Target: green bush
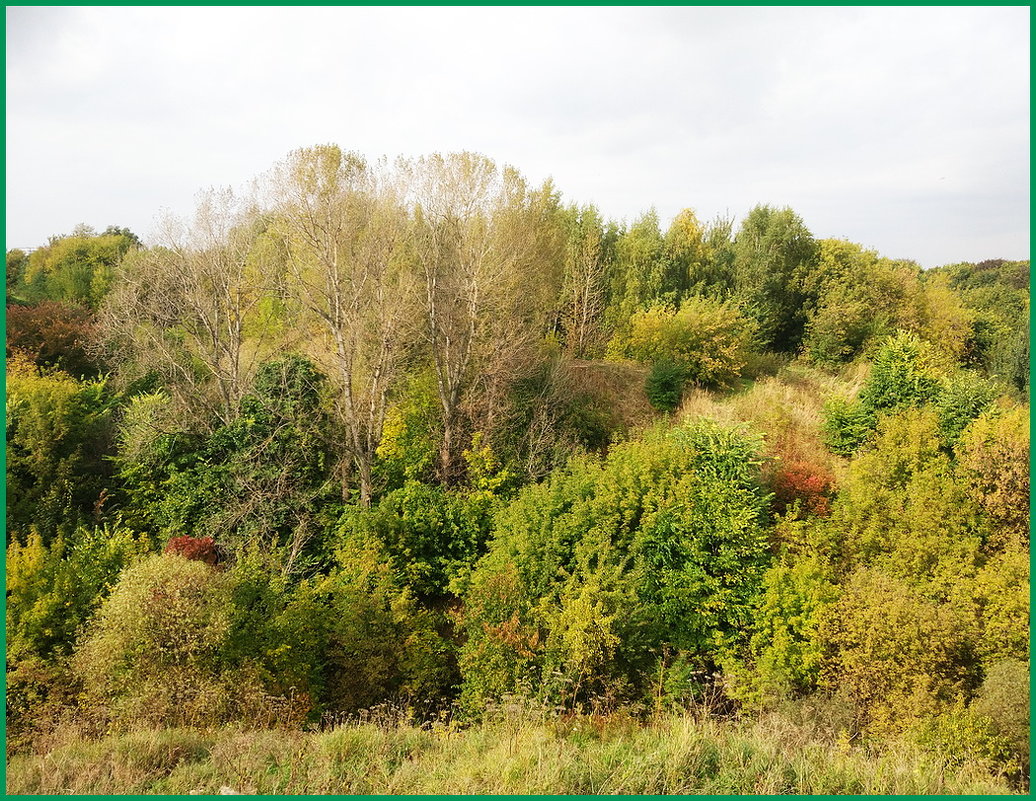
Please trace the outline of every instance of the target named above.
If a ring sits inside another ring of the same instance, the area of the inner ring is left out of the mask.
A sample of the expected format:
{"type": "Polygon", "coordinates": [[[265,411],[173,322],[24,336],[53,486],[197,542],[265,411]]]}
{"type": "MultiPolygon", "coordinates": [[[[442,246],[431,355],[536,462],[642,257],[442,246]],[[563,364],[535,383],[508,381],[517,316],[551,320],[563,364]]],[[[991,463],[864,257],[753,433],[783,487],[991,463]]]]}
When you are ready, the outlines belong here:
{"type": "Polygon", "coordinates": [[[817,690],[824,656],[820,633],[823,619],[839,596],[839,590],[822,564],[815,558],[795,559],[787,555],[770,568],[763,577],[763,590],[757,601],[746,658],[727,657],[725,668],[732,695],[748,709],[764,708],[784,700],[802,697],[817,690]]]}
{"type": "Polygon", "coordinates": [[[662,361],[654,363],[646,380],[645,389],[648,398],[652,406],[659,411],[668,412],[674,411],[680,402],[687,377],[687,371],[685,367],[670,361],[662,361]]]}
{"type": "MultiPolygon", "coordinates": [[[[824,425],[825,443],[832,452],[847,456],[855,452],[870,439],[881,416],[904,409],[921,406],[935,401],[942,388],[942,374],[939,360],[932,346],[911,333],[901,332],[886,341],[877,352],[869,374],[856,400],[833,399],[826,404],[824,425]]],[[[954,401],[952,392],[947,398],[947,426],[952,427],[961,416],[960,401],[954,401]],[[950,410],[955,405],[959,408],[950,410]]]]}
{"type": "Polygon", "coordinates": [[[324,553],[323,534],[340,511],[341,486],[335,474],[334,425],[325,403],[326,377],[307,359],[290,353],[260,366],[251,392],[241,399],[236,419],[202,436],[181,431],[155,436],[146,433],[155,422],[170,421],[169,401],[162,394],[139,396],[129,406],[120,433],[120,473],[132,502],[126,514],[153,528],[165,539],[177,536],[213,537],[217,542],[241,554],[256,546],[278,557],[290,572],[301,573],[312,569],[324,553]]]}
{"type": "Polygon", "coordinates": [[[464,589],[466,642],[461,650],[462,702],[475,711],[495,696],[531,689],[549,703],[576,705],[592,700],[605,705],[653,696],[652,681],[661,656],[685,652],[698,669],[709,664],[727,643],[740,637],[749,623],[750,603],[770,556],[762,522],[767,499],[758,481],[758,440],[742,431],[700,421],[613,447],[606,460],[576,459],[541,484],[525,489],[497,515],[489,554],[479,564],[464,589]]]}
{"type": "Polygon", "coordinates": [[[363,546],[348,542],[338,553],[339,566],[328,574],[302,582],[279,624],[299,633],[305,645],[304,658],[310,660],[314,671],[309,680],[321,710],[335,712],[352,712],[389,700],[421,700],[430,704],[445,697],[456,678],[451,645],[439,634],[437,617],[417,604],[412,593],[398,582],[385,553],[374,543],[363,546]]]}
{"type": "Polygon", "coordinates": [[[170,554],[149,557],[127,568],[87,629],[73,661],[74,674],[83,683],[86,709],[111,727],[126,728],[207,724],[251,717],[253,710],[265,704],[265,692],[257,676],[247,669],[225,670],[224,655],[230,631],[231,584],[225,574],[201,562],[170,554]]]}
{"type": "Polygon", "coordinates": [[[732,305],[704,297],[695,296],[685,300],[677,311],[661,304],[631,317],[628,335],[616,338],[608,347],[611,353],[649,364],[668,363],[684,369],[686,381],[705,386],[729,386],[739,377],[753,348],[755,327],[749,318],[745,317],[732,305]]]}
{"type": "Polygon", "coordinates": [[[954,445],[968,425],[991,407],[999,393],[993,384],[974,373],[963,371],[944,381],[935,399],[935,406],[938,412],[940,432],[945,443],[949,446],[954,445]]]}
{"type": "Polygon", "coordinates": [[[7,596],[6,619],[7,655],[9,661],[32,655],[46,658],[71,651],[80,628],[95,612],[123,568],[136,558],[148,552],[150,544],[146,538],[124,529],[82,527],[75,529],[68,537],[58,536],[48,547],[36,530],[24,538],[15,535],[8,546],[6,554],[6,580],[7,596]]]}
{"type": "Polygon", "coordinates": [[[874,429],[876,422],[875,413],[860,401],[836,397],[825,403],[823,429],[824,443],[832,452],[842,456],[851,456],[867,441],[874,429]]]}
{"type": "Polygon", "coordinates": [[[383,545],[396,573],[408,587],[420,597],[430,598],[445,596],[450,580],[477,558],[487,538],[494,504],[491,493],[449,491],[437,486],[407,479],[401,488],[388,493],[371,509],[351,508],[343,516],[338,535],[345,541],[360,543],[375,541],[383,545]]]}
{"type": "Polygon", "coordinates": [[[40,374],[34,365],[18,358],[11,358],[7,364],[6,494],[8,531],[27,533],[30,527],[36,527],[48,543],[59,530],[68,532],[80,523],[96,522],[112,493],[111,468],[108,459],[112,435],[112,400],[103,381],[80,382],[61,372],[40,374]]]}
{"type": "Polygon", "coordinates": [[[987,668],[985,678],[971,707],[974,713],[989,720],[995,732],[1009,743],[1013,755],[1018,761],[1022,773],[1028,774],[1030,761],[1030,676],[1028,663],[1017,659],[1006,659],[994,663],[987,668]]]}

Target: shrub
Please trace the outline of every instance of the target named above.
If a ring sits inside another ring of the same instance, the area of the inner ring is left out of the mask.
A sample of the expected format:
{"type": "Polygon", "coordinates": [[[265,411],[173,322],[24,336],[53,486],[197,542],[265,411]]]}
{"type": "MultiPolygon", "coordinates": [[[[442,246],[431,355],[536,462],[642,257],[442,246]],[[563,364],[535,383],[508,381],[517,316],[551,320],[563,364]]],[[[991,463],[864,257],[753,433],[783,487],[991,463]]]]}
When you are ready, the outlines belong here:
{"type": "Polygon", "coordinates": [[[1017,781],[1022,778],[1028,766],[1022,766],[1018,754],[1010,741],[999,734],[990,720],[959,701],[938,714],[912,724],[908,734],[923,748],[937,754],[949,765],[956,767],[970,764],[991,774],[1005,776],[1017,781]]]}
{"type": "Polygon", "coordinates": [[[665,412],[672,412],[679,405],[687,375],[686,368],[670,361],[660,361],[653,365],[646,381],[645,390],[650,403],[655,409],[665,412]]]}
{"type": "Polygon", "coordinates": [[[63,373],[39,374],[35,366],[17,357],[7,363],[7,421],[6,442],[7,516],[8,530],[26,532],[35,525],[47,543],[60,530],[71,531],[77,524],[96,521],[109,494],[111,469],[107,458],[112,434],[112,404],[104,382],[80,382],[63,373]]]}
{"type": "Polygon", "coordinates": [[[6,339],[8,355],[14,350],[22,351],[37,366],[59,369],[77,378],[96,376],[97,368],[87,349],[94,330],[93,318],[89,311],[81,306],[53,301],[45,301],[34,306],[7,306],[6,339]]]}
{"type": "Polygon", "coordinates": [[[740,658],[733,654],[727,657],[724,672],[727,677],[731,694],[748,709],[753,710],[812,693],[818,688],[824,656],[824,647],[820,634],[823,619],[840,594],[827,570],[814,558],[795,559],[787,555],[767,571],[762,580],[762,588],[753,617],[752,634],[744,656],[740,658]]]}
{"type": "Polygon", "coordinates": [[[832,399],[825,407],[825,442],[832,452],[842,455],[851,455],[869,440],[881,416],[902,409],[921,406],[933,401],[939,395],[941,376],[938,359],[932,346],[912,334],[901,332],[885,342],[876,354],[869,374],[856,400],[832,399]]]}
{"type": "Polygon", "coordinates": [[[385,553],[376,544],[347,543],[338,553],[338,567],[325,576],[313,578],[303,583],[281,617],[280,625],[302,632],[309,641],[307,657],[316,670],[310,680],[322,709],[337,712],[352,712],[389,700],[418,698],[431,704],[445,696],[456,679],[450,644],[438,634],[435,616],[418,606],[412,593],[398,582],[385,553]]]}
{"type": "Polygon", "coordinates": [[[873,411],[860,401],[836,397],[828,401],[824,407],[824,421],[823,425],[824,443],[833,453],[843,456],[849,456],[856,452],[868,439],[873,431],[876,421],[873,411]]]}
{"type": "Polygon", "coordinates": [[[60,536],[48,546],[36,530],[24,538],[13,536],[6,553],[7,601],[6,616],[7,654],[9,660],[34,655],[49,659],[58,653],[70,653],[79,629],[99,606],[122,569],[150,549],[146,538],[124,529],[81,527],[74,530],[68,537],[60,536]]]}
{"type": "Polygon", "coordinates": [[[987,668],[985,678],[971,707],[974,713],[989,720],[995,732],[1008,743],[1024,774],[1028,773],[1030,761],[1030,679],[1028,663],[1017,659],[1007,659],[993,663],[987,668]]]}
{"type": "Polygon", "coordinates": [[[962,371],[956,375],[944,381],[935,399],[935,406],[938,412],[940,433],[945,443],[950,447],[955,444],[966,427],[990,407],[999,394],[997,388],[988,381],[973,373],[966,371],[962,371]]]}
{"type": "Polygon", "coordinates": [[[785,514],[794,504],[798,503],[800,511],[819,516],[827,516],[830,512],[830,499],[833,491],[834,477],[825,469],[801,460],[790,460],[779,463],[768,481],[774,496],[774,510],[779,514],[785,514]]]}
{"type": "Polygon", "coordinates": [[[466,642],[461,650],[462,698],[468,708],[477,708],[502,693],[532,690],[551,704],[578,705],[592,699],[607,705],[651,696],[654,672],[663,653],[684,653],[695,670],[709,663],[726,641],[738,639],[748,623],[749,604],[770,555],[761,525],[768,498],[758,483],[758,440],[742,430],[700,421],[612,448],[606,460],[576,459],[542,484],[525,489],[496,516],[490,553],[479,563],[464,589],[466,642]]]}
{"type": "Polygon", "coordinates": [[[112,727],[123,728],[209,724],[248,716],[245,710],[264,703],[264,693],[258,678],[248,669],[224,670],[222,658],[229,634],[230,583],[225,575],[198,561],[189,561],[177,555],[153,556],[127,568],[91,623],[74,659],[74,672],[84,685],[87,708],[112,727]]]}
{"type": "Polygon", "coordinates": [[[822,686],[842,691],[855,703],[873,733],[904,731],[912,722],[935,715],[975,685],[976,665],[966,621],[949,607],[935,603],[901,581],[874,569],[862,568],[854,572],[828,616],[824,616],[820,636],[828,655],[822,670],[822,686]]]}
{"type": "Polygon", "coordinates": [[[487,538],[495,503],[491,491],[448,491],[433,485],[407,480],[400,489],[388,493],[371,509],[352,508],[343,515],[339,531],[342,541],[360,543],[378,542],[383,546],[395,572],[410,589],[422,598],[443,597],[451,579],[475,560],[482,551],[487,538]]]}
{"type": "Polygon", "coordinates": [[[978,502],[989,519],[994,531],[994,547],[1002,548],[1010,544],[1027,545],[1029,537],[1029,496],[1030,486],[1029,463],[1029,410],[1023,406],[1000,413],[991,410],[979,417],[963,433],[956,449],[961,470],[968,483],[972,495],[978,502]]]}
{"type": "Polygon", "coordinates": [[[163,551],[168,554],[175,554],[189,560],[201,561],[211,566],[216,565],[217,561],[216,545],[212,537],[195,538],[187,535],[171,538],[163,551]]]}
{"type": "Polygon", "coordinates": [[[610,346],[611,352],[646,363],[670,363],[683,369],[687,381],[706,386],[729,386],[740,376],[753,345],[754,325],[733,306],[708,298],[696,296],[688,299],[675,311],[665,306],[656,306],[631,318],[629,332],[625,339],[617,338],[610,346]]]}

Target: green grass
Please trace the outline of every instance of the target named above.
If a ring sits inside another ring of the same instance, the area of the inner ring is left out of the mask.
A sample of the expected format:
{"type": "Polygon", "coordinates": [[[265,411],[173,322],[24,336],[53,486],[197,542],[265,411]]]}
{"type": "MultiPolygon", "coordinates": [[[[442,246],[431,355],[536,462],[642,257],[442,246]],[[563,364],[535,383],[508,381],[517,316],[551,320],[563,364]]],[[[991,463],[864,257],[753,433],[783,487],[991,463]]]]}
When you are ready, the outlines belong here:
{"type": "Polygon", "coordinates": [[[73,738],[46,753],[14,755],[7,764],[8,794],[212,794],[226,786],[242,793],[281,794],[628,794],[994,794],[1011,792],[1005,782],[968,766],[952,768],[933,755],[903,747],[874,752],[842,743],[811,740],[801,732],[770,720],[747,725],[676,716],[645,725],[625,717],[533,720],[520,716],[463,729],[445,725],[428,728],[360,723],[318,733],[278,730],[250,731],[228,728],[212,731],[170,730],[134,733],[90,742],[73,738]]]}

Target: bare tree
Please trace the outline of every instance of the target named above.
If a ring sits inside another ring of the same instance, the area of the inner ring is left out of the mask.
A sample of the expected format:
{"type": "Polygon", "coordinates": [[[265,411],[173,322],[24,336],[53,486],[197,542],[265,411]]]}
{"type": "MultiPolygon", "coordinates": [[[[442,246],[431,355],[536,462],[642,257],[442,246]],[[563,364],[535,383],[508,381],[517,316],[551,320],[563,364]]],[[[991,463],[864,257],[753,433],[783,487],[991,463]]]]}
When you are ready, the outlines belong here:
{"type": "Polygon", "coordinates": [[[340,415],[348,434],[348,452],[357,475],[361,504],[370,505],[372,490],[372,467],[383,429],[387,400],[405,354],[408,326],[413,320],[414,282],[409,251],[407,217],[397,186],[385,168],[374,169],[356,154],[344,153],[335,145],[327,145],[297,150],[273,170],[268,186],[273,198],[274,227],[283,237],[287,269],[281,285],[284,296],[299,304],[325,336],[328,344],[321,354],[329,358],[332,375],[336,377],[341,389],[340,415]]]}
{"type": "Polygon", "coordinates": [[[523,178],[511,168],[500,171],[492,161],[475,153],[428,156],[413,165],[415,243],[422,284],[427,344],[435,370],[443,431],[439,460],[440,478],[445,482],[456,480],[461,446],[462,403],[480,390],[483,414],[491,417],[502,389],[512,380],[523,350],[544,333],[548,311],[558,283],[552,272],[559,240],[550,224],[558,201],[549,183],[540,192],[530,192],[523,178]]]}
{"type": "Polygon", "coordinates": [[[566,350],[575,357],[584,357],[591,354],[602,343],[601,320],[605,305],[606,275],[605,255],[603,245],[604,229],[596,208],[590,206],[581,209],[573,208],[567,210],[568,229],[565,250],[563,290],[561,294],[562,308],[561,319],[565,334],[566,350]]]}
{"type": "Polygon", "coordinates": [[[117,364],[132,371],[158,370],[182,404],[194,412],[197,419],[212,418],[224,423],[230,422],[259,362],[269,354],[270,330],[257,312],[266,286],[267,261],[257,244],[263,234],[258,214],[227,189],[203,192],[193,219],[189,223],[171,216],[164,221],[161,247],[130,252],[120,265],[118,277],[99,314],[101,337],[117,364]]]}

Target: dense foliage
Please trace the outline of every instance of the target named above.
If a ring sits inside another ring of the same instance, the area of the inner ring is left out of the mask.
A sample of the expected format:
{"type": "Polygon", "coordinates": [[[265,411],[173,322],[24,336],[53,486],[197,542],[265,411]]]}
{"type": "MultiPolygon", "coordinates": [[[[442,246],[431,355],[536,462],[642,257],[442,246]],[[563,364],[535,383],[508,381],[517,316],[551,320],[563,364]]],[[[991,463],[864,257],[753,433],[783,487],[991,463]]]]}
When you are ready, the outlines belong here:
{"type": "Polygon", "coordinates": [[[77,230],[34,251],[7,253],[7,718],[12,749],[29,748],[65,725],[93,734],[162,726],[319,724],[393,702],[470,724],[513,702],[560,714],[662,715],[692,707],[744,719],[820,709],[835,742],[920,748],[1024,784],[1028,761],[1029,560],[1028,263],[991,261],[926,270],[837,239],[816,240],[792,209],[757,206],[741,221],[702,222],[687,209],[664,231],[653,211],[627,225],[606,221],[593,206],[565,205],[552,182],[533,187],[516,171],[469,152],[377,165],[327,144],[294,152],[258,181],[254,197],[212,190],[189,221],[170,220],[161,241],[148,248],[127,229],[77,230]]]}

